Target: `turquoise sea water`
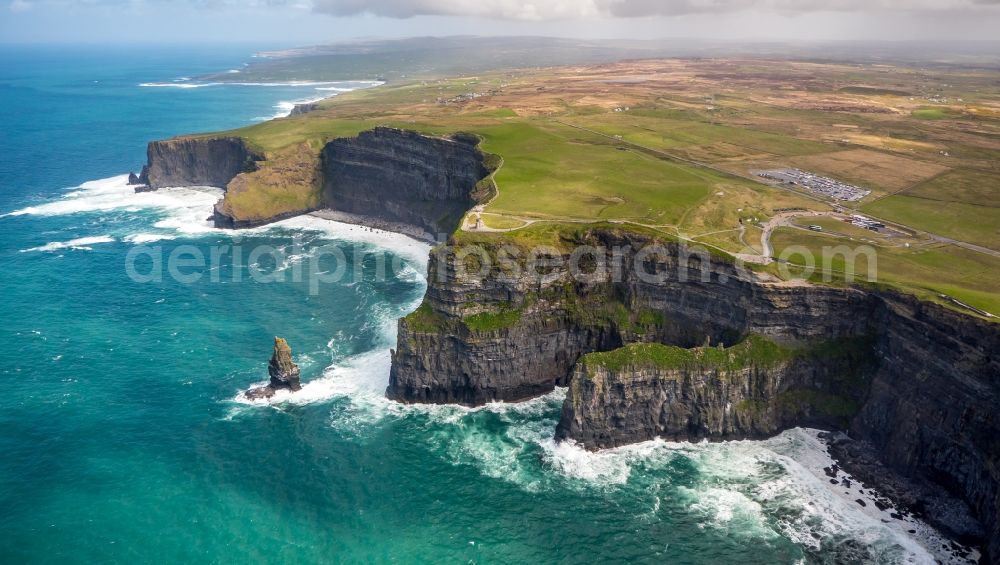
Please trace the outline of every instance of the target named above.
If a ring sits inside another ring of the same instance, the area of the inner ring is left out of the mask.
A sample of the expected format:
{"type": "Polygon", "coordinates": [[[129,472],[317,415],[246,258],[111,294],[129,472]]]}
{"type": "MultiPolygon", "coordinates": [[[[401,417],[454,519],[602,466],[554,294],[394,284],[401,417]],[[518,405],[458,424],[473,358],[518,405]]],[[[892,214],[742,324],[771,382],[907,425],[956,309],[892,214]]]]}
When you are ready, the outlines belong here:
{"type": "Polygon", "coordinates": [[[884,522],[872,505],[862,508],[830,485],[819,469],[827,463],[813,432],[796,430],[767,442],[683,445],[655,442],[595,455],[551,441],[563,393],[525,403],[470,410],[456,407],[406,407],[383,400],[396,319],[417,305],[423,293],[427,247],[407,239],[309,218],[244,232],[216,232],[205,221],[219,190],[182,188],[135,196],[120,175],[142,165],[146,140],[187,132],[235,127],[276,114],[282,103],[324,95],[315,85],[169,87],[139,86],[240,67],[252,50],[239,47],[107,48],[0,48],[0,359],[0,563],[332,562],[525,563],[650,562],[676,563],[921,562],[929,559],[918,538],[884,522]],[[290,340],[306,388],[273,404],[246,404],[237,393],[266,379],[266,364],[275,334],[290,340]],[[142,272],[152,267],[151,253],[228,249],[219,265],[184,272],[202,274],[198,281],[137,282],[128,276],[129,255],[142,245],[149,251],[137,264],[142,272]],[[345,279],[312,293],[307,282],[291,282],[294,265],[308,263],[325,244],[340,248],[349,262],[345,279]],[[266,245],[290,251],[283,261],[250,259],[248,251],[266,245]],[[257,282],[250,268],[286,277],[286,282],[257,282]],[[390,263],[389,278],[376,277],[379,255],[390,263]],[[233,261],[234,245],[248,253],[233,261]]]}

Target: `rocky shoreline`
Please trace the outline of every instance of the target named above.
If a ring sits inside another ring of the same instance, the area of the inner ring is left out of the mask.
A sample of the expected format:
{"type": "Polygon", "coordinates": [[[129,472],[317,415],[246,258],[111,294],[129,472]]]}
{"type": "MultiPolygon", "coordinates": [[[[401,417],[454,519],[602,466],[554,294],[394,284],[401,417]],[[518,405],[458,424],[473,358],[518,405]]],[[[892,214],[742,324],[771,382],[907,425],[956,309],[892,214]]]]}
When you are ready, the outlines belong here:
{"type": "MultiPolygon", "coordinates": [[[[661,437],[676,440],[764,438],[798,425],[842,431],[872,446],[885,468],[963,500],[984,528],[990,555],[998,555],[998,475],[1000,423],[992,416],[1000,398],[999,326],[883,288],[792,285],[739,269],[726,257],[688,258],[676,244],[666,244],[670,252],[654,265],[638,265],[674,275],[653,285],[633,275],[618,282],[579,283],[565,276],[508,278],[497,275],[470,281],[457,275],[453,256],[432,253],[425,304],[401,321],[387,395],[400,401],[477,404],[497,400],[512,401],[568,384],[569,388],[557,434],[594,450],[661,437]],[[736,349],[754,336],[772,344],[740,353],[736,349]],[[631,352],[638,344],[661,346],[663,350],[631,352]]],[[[636,273],[636,251],[654,242],[647,237],[611,226],[581,229],[572,237],[574,244],[600,249],[624,249],[625,273],[636,273]]],[[[968,542],[977,528],[952,526],[968,542]]]]}
{"type": "Polygon", "coordinates": [[[903,475],[889,468],[880,461],[877,450],[868,442],[856,440],[841,432],[823,432],[820,436],[826,443],[830,455],[838,464],[824,470],[832,484],[842,483],[847,487],[851,487],[850,480],[843,477],[841,470],[845,471],[867,488],[883,496],[899,510],[899,515],[892,518],[900,519],[909,514],[925,522],[963,546],[978,546],[986,536],[982,526],[964,501],[929,481],[903,475]]]}

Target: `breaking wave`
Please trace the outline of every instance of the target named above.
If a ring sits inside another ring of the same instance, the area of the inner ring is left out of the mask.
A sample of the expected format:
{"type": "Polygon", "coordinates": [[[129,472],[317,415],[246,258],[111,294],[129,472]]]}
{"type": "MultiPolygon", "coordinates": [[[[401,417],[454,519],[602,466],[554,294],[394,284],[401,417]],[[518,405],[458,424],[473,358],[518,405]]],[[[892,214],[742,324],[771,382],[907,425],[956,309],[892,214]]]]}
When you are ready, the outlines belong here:
{"type": "Polygon", "coordinates": [[[38,252],[55,251],[64,249],[83,250],[92,250],[92,245],[103,243],[110,243],[115,241],[114,237],[106,236],[92,236],[79,238],[63,242],[52,242],[42,246],[21,250],[21,252],[38,252]]]}
{"type": "Polygon", "coordinates": [[[120,209],[135,211],[146,209],[158,209],[170,212],[174,221],[153,226],[174,228],[181,232],[194,233],[212,228],[206,218],[210,215],[212,206],[222,196],[222,190],[210,187],[192,188],[168,188],[150,192],[135,193],[133,186],[128,185],[128,175],[120,175],[112,177],[83,183],[58,199],[13,211],[0,217],[29,215],[42,216],[58,216],[82,213],[99,212],[120,209]]]}
{"type": "Polygon", "coordinates": [[[240,86],[263,87],[314,87],[318,90],[333,90],[346,91],[381,85],[382,81],[299,81],[251,82],[237,81],[215,82],[197,82],[182,80],[171,82],[147,82],[141,83],[137,86],[149,88],[178,88],[187,89],[194,88],[240,86]]]}

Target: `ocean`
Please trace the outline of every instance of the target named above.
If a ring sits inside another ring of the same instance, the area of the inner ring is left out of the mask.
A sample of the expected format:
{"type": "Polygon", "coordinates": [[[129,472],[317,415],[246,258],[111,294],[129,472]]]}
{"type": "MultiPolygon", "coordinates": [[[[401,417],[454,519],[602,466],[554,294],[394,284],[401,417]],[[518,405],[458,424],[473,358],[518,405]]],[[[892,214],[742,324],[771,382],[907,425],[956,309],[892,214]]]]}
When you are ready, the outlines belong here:
{"type": "Polygon", "coordinates": [[[147,141],[183,133],[233,128],[281,115],[294,103],[365,85],[352,83],[242,85],[201,84],[191,76],[243,67],[255,48],[246,46],[128,47],[0,47],[0,367],[0,563],[232,563],[265,562],[328,563],[587,563],[592,562],[731,563],[930,562],[942,541],[920,523],[888,520],[888,512],[854,502],[868,495],[831,484],[821,469],[830,463],[815,430],[791,430],[769,441],[681,444],[656,441],[594,454],[552,440],[564,390],[521,404],[496,404],[476,409],[398,405],[383,398],[397,318],[417,307],[424,291],[428,246],[398,235],[303,216],[254,230],[219,231],[206,220],[222,190],[181,188],[135,195],[124,176],[142,166],[147,141]],[[267,363],[276,334],[289,340],[305,388],[269,403],[242,401],[240,391],[267,380],[267,363]],[[294,271],[332,247],[342,252],[344,277],[315,289],[294,271]],[[177,254],[210,256],[221,249],[222,261],[153,280],[136,275],[177,254]],[[280,250],[254,258],[252,249],[280,250]],[[383,260],[389,276],[377,276],[383,260]]]}

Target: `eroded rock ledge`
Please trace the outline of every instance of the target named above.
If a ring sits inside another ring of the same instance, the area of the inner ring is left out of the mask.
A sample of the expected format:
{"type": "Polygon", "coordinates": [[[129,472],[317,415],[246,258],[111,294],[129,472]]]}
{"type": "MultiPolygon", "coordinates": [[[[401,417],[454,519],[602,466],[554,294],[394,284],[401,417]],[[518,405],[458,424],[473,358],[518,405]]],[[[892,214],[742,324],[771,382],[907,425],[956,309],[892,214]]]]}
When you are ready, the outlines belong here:
{"type": "Polygon", "coordinates": [[[828,428],[846,428],[865,397],[875,364],[868,337],[819,340],[800,346],[785,346],[754,333],[733,347],[703,347],[688,349],[654,343],[636,343],[609,352],[585,354],[576,365],[555,437],[574,440],[592,450],[660,438],[677,441],[697,441],[703,439],[767,438],[786,428],[805,425],[828,428]]]}
{"type": "Polygon", "coordinates": [[[394,128],[378,127],[349,138],[338,138],[327,143],[319,153],[307,144],[284,148],[266,156],[239,138],[180,138],[149,143],[148,160],[139,179],[137,191],[180,186],[213,186],[227,189],[226,196],[214,207],[213,220],[216,227],[233,229],[257,226],[320,209],[329,209],[339,220],[401,231],[427,241],[436,241],[440,234],[452,233],[468,209],[492,195],[488,157],[477,148],[479,139],[462,133],[451,137],[434,137],[394,128]]]}
{"type": "Polygon", "coordinates": [[[264,160],[263,154],[250,148],[246,142],[238,138],[179,138],[148,143],[147,152],[147,163],[143,168],[138,180],[141,184],[153,189],[168,187],[201,186],[225,187],[239,174],[256,170],[258,161],[264,160]]]}

